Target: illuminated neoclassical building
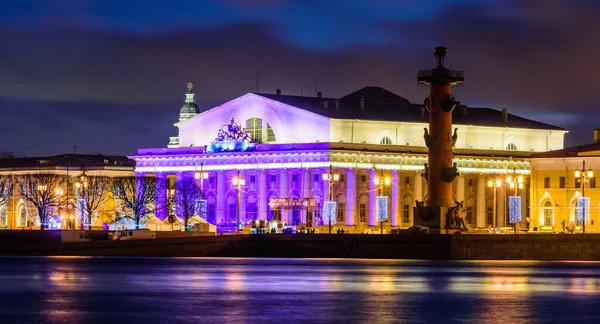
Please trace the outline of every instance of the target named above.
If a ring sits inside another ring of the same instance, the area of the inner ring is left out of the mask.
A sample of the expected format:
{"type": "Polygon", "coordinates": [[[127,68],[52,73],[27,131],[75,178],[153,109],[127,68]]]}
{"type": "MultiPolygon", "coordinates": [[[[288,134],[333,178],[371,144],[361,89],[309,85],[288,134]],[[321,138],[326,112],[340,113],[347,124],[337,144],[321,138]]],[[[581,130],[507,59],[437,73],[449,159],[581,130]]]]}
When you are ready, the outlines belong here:
{"type": "MultiPolygon", "coordinates": [[[[275,94],[249,93],[209,109],[198,109],[189,83],[185,103],[181,108],[179,121],[175,125],[179,131],[178,136],[170,139],[168,147],[139,149],[137,154],[129,157],[136,161],[136,171],[139,175],[156,176],[158,185],[167,184],[171,187],[177,182],[200,171],[208,172],[208,177],[200,180],[207,203],[207,220],[220,225],[235,225],[239,209],[240,221],[247,224],[254,220],[269,220],[277,216],[276,198],[298,199],[314,198],[312,210],[313,225],[319,224],[322,203],[328,196],[329,182],[321,179],[331,169],[340,176],[332,183],[331,198],[337,202],[337,225],[356,226],[352,231],[378,225],[375,214],[375,197],[380,194],[389,196],[389,220],[385,226],[408,227],[412,224],[414,202],[427,197],[422,172],[428,156],[422,133],[428,124],[428,113],[421,104],[414,104],[402,97],[379,87],[366,87],[339,98],[325,98],[320,93],[315,97],[284,95],[278,89],[275,94]],[[239,132],[246,132],[255,144],[234,145],[228,132],[240,124],[239,132]],[[237,186],[231,180],[237,176],[246,179],[239,192],[239,207],[237,186]],[[391,178],[391,184],[376,184],[376,178],[391,178]]],[[[528,158],[531,153],[563,148],[564,129],[509,114],[507,109],[499,110],[461,106],[453,111],[453,122],[458,135],[453,157],[461,173],[453,185],[455,201],[465,201],[467,219],[472,227],[484,228],[489,224],[506,225],[506,190],[487,188],[487,181],[509,171],[524,175],[527,187],[530,170],[528,158]],[[494,190],[498,203],[494,210],[494,190]]],[[[306,224],[308,212],[301,209],[279,209],[282,219],[289,224],[306,224]]],[[[157,205],[167,205],[169,190],[161,190],[157,205]]],[[[523,209],[527,210],[529,190],[521,190],[523,209]]],[[[167,209],[158,207],[160,219],[166,217],[167,209]]]]}

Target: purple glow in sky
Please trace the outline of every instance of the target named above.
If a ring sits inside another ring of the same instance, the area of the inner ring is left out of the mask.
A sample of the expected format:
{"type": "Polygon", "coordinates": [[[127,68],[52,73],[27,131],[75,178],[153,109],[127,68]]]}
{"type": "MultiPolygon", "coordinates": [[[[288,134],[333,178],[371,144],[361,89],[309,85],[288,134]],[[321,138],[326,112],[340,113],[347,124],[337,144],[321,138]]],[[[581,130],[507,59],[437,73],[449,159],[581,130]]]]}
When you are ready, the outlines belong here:
{"type": "Polygon", "coordinates": [[[485,0],[359,1],[329,0],[313,1],[267,0],[144,1],[140,0],[104,1],[24,1],[0,2],[0,38],[4,46],[0,54],[0,151],[24,155],[43,155],[70,152],[74,144],[81,148],[80,152],[95,151],[104,153],[133,154],[138,147],[163,147],[177,131],[172,125],[183,102],[186,82],[193,81],[197,104],[204,109],[256,90],[256,62],[259,61],[259,91],[272,92],[279,88],[286,94],[314,94],[315,81],[325,96],[338,97],[368,85],[381,86],[415,102],[422,102],[428,90],[417,86],[416,72],[430,67],[433,61],[432,49],[439,44],[451,48],[446,65],[464,71],[468,77],[463,87],[454,89],[458,100],[471,106],[484,106],[499,109],[507,107],[509,112],[570,129],[566,145],[590,142],[597,115],[600,79],[595,72],[600,45],[596,32],[599,28],[600,3],[589,0],[560,1],[556,0],[489,1],[485,0]]]}

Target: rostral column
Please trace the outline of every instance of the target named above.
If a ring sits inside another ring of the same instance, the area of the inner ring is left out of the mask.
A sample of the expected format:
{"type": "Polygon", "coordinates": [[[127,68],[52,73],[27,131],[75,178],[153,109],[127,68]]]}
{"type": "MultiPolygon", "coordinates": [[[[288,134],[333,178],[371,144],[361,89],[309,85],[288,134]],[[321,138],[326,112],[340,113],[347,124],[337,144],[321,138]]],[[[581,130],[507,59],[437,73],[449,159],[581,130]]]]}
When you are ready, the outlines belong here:
{"type": "Polygon", "coordinates": [[[452,112],[460,103],[452,96],[452,86],[463,82],[464,78],[462,71],[451,71],[444,66],[444,58],[448,51],[446,47],[435,47],[435,54],[437,65],[433,70],[420,70],[418,76],[418,81],[430,86],[430,95],[425,100],[425,107],[429,112],[429,130],[425,129],[424,139],[428,149],[428,162],[425,166],[423,174],[427,181],[428,194],[426,200],[422,202],[417,202],[417,216],[414,225],[427,227],[431,229],[443,229],[446,221],[445,216],[449,208],[456,205],[452,197],[452,183],[458,174],[457,166],[452,161],[453,155],[452,150],[457,138],[456,130],[452,131],[452,112]]]}

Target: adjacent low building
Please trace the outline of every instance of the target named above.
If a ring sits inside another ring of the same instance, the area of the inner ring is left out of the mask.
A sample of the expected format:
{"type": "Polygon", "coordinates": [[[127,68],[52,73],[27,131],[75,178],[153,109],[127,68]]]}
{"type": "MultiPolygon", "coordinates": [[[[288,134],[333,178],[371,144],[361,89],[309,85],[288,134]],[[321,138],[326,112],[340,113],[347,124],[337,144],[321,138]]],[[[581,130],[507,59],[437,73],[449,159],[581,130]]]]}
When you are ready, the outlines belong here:
{"type": "MultiPolygon", "coordinates": [[[[25,181],[30,181],[28,187],[38,191],[35,201],[42,202],[48,209],[48,214],[58,221],[62,228],[80,228],[82,223],[89,227],[89,221],[82,220],[81,199],[86,199],[85,194],[88,181],[91,186],[93,177],[131,177],[134,173],[135,162],[124,156],[108,156],[97,154],[67,154],[43,157],[30,157],[16,158],[6,154],[0,158],[0,190],[2,185],[12,186],[12,192],[5,203],[0,203],[0,228],[10,229],[27,228],[39,228],[41,221],[35,203],[25,198],[20,184],[25,181]]],[[[99,226],[104,222],[111,222],[118,210],[115,200],[111,198],[110,190],[106,190],[105,196],[98,198],[98,205],[91,218],[92,226],[99,226]]],[[[57,224],[49,224],[47,219],[45,227],[58,226],[57,224]]],[[[6,192],[6,186],[0,192],[6,192]]]]}

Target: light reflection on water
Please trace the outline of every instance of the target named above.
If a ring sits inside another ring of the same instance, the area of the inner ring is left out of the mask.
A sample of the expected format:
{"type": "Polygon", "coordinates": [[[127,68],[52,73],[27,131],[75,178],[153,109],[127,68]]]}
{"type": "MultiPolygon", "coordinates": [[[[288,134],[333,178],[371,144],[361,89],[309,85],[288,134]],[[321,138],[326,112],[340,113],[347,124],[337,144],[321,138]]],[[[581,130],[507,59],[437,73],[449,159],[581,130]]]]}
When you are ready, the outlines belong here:
{"type": "Polygon", "coordinates": [[[165,258],[84,258],[0,257],[0,312],[2,323],[23,322],[69,323],[118,321],[159,323],[174,322],[232,322],[241,323],[274,322],[337,322],[341,323],[388,322],[483,322],[528,323],[556,321],[600,322],[600,312],[595,302],[600,296],[600,263],[554,262],[466,262],[366,260],[165,258]]]}

